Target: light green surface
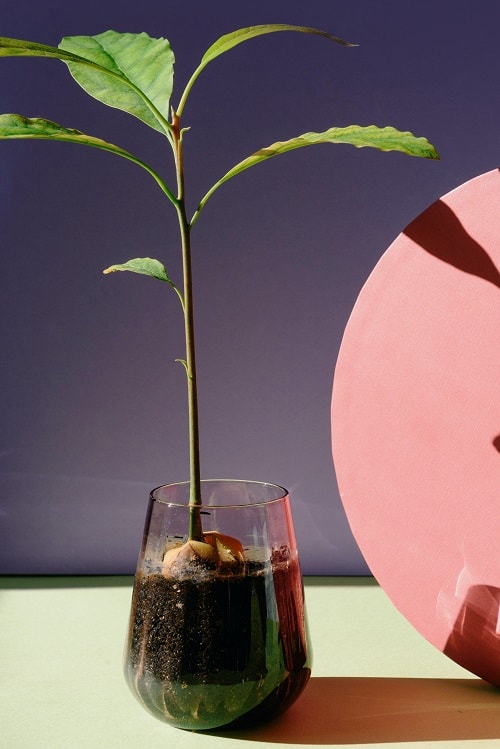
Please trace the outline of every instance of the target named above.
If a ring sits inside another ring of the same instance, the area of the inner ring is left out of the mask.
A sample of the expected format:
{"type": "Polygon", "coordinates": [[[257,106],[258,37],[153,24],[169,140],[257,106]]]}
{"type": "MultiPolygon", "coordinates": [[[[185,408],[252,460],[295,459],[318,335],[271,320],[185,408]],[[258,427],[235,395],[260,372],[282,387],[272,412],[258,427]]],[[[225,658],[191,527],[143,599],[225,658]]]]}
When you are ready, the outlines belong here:
{"type": "Polygon", "coordinates": [[[313,678],[301,699],[278,721],[255,730],[230,734],[196,734],[172,728],[150,717],[130,695],[121,674],[121,659],[128,617],[132,581],[130,577],[62,578],[22,578],[0,577],[0,748],[7,749],[163,749],[170,746],[180,749],[203,747],[210,749],[245,749],[255,743],[283,747],[333,746],[402,748],[441,747],[500,747],[500,693],[464,671],[424,641],[394,608],[380,588],[370,578],[307,578],[306,593],[310,627],[314,650],[313,678]]]}

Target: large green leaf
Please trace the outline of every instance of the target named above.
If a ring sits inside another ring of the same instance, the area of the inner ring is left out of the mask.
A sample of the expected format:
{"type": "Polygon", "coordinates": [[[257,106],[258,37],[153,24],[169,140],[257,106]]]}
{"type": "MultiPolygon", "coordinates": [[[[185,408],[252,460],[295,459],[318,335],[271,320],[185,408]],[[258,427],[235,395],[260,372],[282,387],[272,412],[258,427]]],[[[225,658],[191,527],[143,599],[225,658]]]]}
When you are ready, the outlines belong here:
{"type": "Polygon", "coordinates": [[[193,218],[193,224],[206,202],[219,187],[233,177],[247,169],[270,158],[298,148],[312,145],[328,143],[341,143],[350,144],[358,148],[367,147],[373,147],[382,151],[399,151],[408,155],[431,159],[439,159],[439,155],[434,147],[426,138],[414,136],[411,132],[398,130],[392,127],[362,126],[352,125],[341,128],[333,127],[322,133],[309,132],[286,141],[278,142],[259,150],[234,166],[216,183],[212,187],[202,200],[193,218]]]}
{"type": "Polygon", "coordinates": [[[13,56],[43,57],[59,59],[67,63],[74,78],[88,93],[106,104],[130,113],[155,129],[163,133],[169,130],[169,102],[172,91],[174,55],[167,40],[150,38],[147,34],[125,34],[109,31],[94,37],[65,37],[58,48],[29,41],[0,37],[0,57],[13,56]]]}
{"type": "Polygon", "coordinates": [[[150,174],[170,200],[176,205],[177,200],[164,182],[152,168],[129,152],[102,139],[88,135],[77,130],[64,127],[47,119],[39,118],[30,118],[17,114],[1,114],[0,119],[0,140],[19,139],[40,139],[79,144],[89,146],[110,152],[120,156],[140,166],[150,174]]]}
{"type": "Polygon", "coordinates": [[[221,55],[238,45],[252,38],[270,33],[290,31],[322,36],[325,38],[345,46],[357,46],[327,32],[315,28],[285,24],[266,24],[242,28],[221,37],[214,42],[204,54],[199,65],[196,69],[188,83],[182,97],[177,111],[179,115],[182,113],[187,97],[195,81],[206,66],[212,61],[221,55]]]}
{"type": "Polygon", "coordinates": [[[86,92],[103,103],[134,115],[151,127],[163,133],[168,130],[169,105],[173,84],[174,55],[168,41],[162,38],[154,39],[143,32],[139,34],[121,33],[110,30],[95,36],[79,36],[65,37],[59,45],[60,49],[94,62],[97,68],[69,60],[65,60],[73,77],[86,92]]]}

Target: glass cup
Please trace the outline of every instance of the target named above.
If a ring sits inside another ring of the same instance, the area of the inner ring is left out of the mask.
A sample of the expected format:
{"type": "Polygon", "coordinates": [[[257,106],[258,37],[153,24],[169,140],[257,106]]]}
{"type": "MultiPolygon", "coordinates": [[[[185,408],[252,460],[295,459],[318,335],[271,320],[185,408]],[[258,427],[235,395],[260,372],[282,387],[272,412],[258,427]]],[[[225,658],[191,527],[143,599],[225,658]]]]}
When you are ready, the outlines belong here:
{"type": "Polygon", "coordinates": [[[288,494],[281,486],[260,482],[233,480],[202,481],[202,506],[200,515],[204,536],[218,552],[197,553],[210,545],[188,544],[189,509],[189,482],[160,486],[151,493],[134,586],[129,631],[125,655],[125,677],[134,695],[151,715],[179,728],[203,730],[226,726],[251,726],[280,714],[292,704],[304,689],[310,674],[310,652],[305,617],[304,594],[288,494]]]}

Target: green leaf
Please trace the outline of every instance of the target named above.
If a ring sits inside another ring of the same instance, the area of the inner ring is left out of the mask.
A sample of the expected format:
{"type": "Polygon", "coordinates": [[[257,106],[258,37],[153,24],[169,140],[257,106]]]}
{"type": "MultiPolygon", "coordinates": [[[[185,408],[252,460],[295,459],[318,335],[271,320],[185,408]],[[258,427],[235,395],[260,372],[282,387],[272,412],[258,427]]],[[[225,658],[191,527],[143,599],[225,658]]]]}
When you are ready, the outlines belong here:
{"type": "Polygon", "coordinates": [[[147,34],[125,34],[109,31],[94,37],[67,37],[62,40],[58,48],[29,41],[0,37],[0,57],[15,56],[45,57],[63,60],[68,65],[75,80],[92,96],[104,103],[132,114],[162,133],[169,131],[169,102],[172,91],[174,55],[167,40],[150,38],[147,34]]]}
{"type": "Polygon", "coordinates": [[[1,114],[0,119],[0,139],[16,139],[20,138],[45,139],[72,142],[104,149],[130,158],[134,158],[131,154],[116,146],[101,139],[83,133],[75,129],[66,128],[44,118],[28,118],[18,114],[1,114]]]}
{"type": "Polygon", "coordinates": [[[200,65],[204,67],[217,57],[243,42],[255,37],[262,35],[276,32],[289,31],[318,35],[345,46],[355,46],[331,34],[321,30],[309,27],[284,24],[267,24],[248,27],[237,30],[221,37],[207,50],[202,58],[200,65]]]}
{"type": "Polygon", "coordinates": [[[163,264],[158,260],[147,257],[145,258],[137,258],[130,260],[123,264],[112,265],[103,271],[104,274],[108,274],[117,271],[128,271],[149,276],[168,283],[173,286],[173,284],[167,273],[163,264]]]}
{"type": "Polygon", "coordinates": [[[171,129],[168,122],[170,97],[172,92],[174,56],[168,41],[162,38],[154,39],[143,32],[139,34],[121,33],[110,30],[96,36],[78,36],[66,37],[61,41],[59,48],[92,62],[93,66],[65,59],[71,73],[75,80],[86,92],[106,105],[119,109],[135,116],[154,129],[164,133],[171,129]]]}
{"type": "Polygon", "coordinates": [[[175,206],[177,202],[175,197],[160,177],[152,168],[129,152],[104,140],[83,133],[75,129],[66,128],[51,121],[41,118],[28,118],[18,114],[1,114],[0,119],[0,140],[17,139],[21,138],[32,139],[42,139],[65,142],[69,142],[93,147],[113,153],[129,160],[145,169],[153,178],[175,206]]]}
{"type": "Polygon", "coordinates": [[[105,275],[117,271],[128,271],[139,274],[148,276],[168,283],[176,293],[180,301],[183,310],[185,311],[185,306],[184,299],[182,294],[169,277],[163,264],[158,260],[147,257],[145,258],[137,258],[127,261],[126,263],[113,265],[102,271],[105,275]]]}
{"type": "Polygon", "coordinates": [[[204,54],[200,63],[188,83],[182,97],[177,111],[180,117],[188,95],[197,78],[206,66],[212,61],[221,55],[238,45],[252,38],[270,33],[287,31],[304,33],[321,36],[344,46],[357,46],[327,32],[315,28],[284,24],[267,24],[242,28],[223,36],[216,40],[204,54]]]}
{"type": "Polygon", "coordinates": [[[82,61],[77,56],[54,47],[29,41],[0,37],[0,57],[15,56],[28,56],[45,57],[65,60],[82,61]]]}
{"type": "Polygon", "coordinates": [[[437,151],[425,137],[417,137],[407,131],[400,131],[392,127],[362,126],[352,125],[344,128],[333,127],[322,133],[310,132],[291,139],[287,141],[277,142],[256,152],[237,164],[230,170],[216,183],[212,187],[204,197],[193,217],[192,224],[196,220],[202,208],[214,192],[223,184],[233,177],[247,169],[270,158],[295,149],[312,145],[328,143],[341,143],[350,144],[358,148],[367,147],[373,147],[382,151],[399,151],[408,155],[431,159],[440,159],[437,151]]]}

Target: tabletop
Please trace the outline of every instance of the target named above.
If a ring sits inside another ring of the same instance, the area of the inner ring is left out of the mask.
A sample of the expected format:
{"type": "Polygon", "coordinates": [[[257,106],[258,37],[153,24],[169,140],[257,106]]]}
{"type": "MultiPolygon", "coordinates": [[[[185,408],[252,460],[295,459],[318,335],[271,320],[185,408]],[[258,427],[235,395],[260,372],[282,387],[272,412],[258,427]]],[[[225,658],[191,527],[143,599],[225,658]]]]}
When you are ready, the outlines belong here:
{"type": "Polygon", "coordinates": [[[398,612],[375,581],[368,577],[310,577],[305,579],[306,600],[313,651],[313,675],[303,695],[283,716],[264,726],[250,730],[197,733],[173,728],[148,715],[132,696],[122,676],[121,661],[128,620],[133,578],[128,576],[94,577],[0,577],[0,747],[7,749],[163,749],[174,741],[176,749],[243,749],[261,743],[283,747],[344,746],[355,747],[434,747],[500,747],[500,691],[468,673],[428,643],[398,612]]]}

